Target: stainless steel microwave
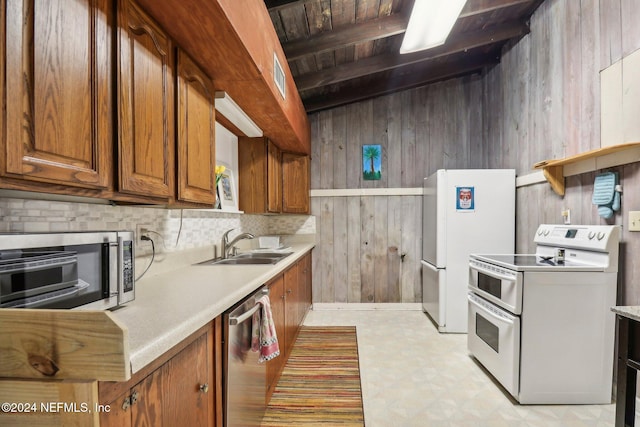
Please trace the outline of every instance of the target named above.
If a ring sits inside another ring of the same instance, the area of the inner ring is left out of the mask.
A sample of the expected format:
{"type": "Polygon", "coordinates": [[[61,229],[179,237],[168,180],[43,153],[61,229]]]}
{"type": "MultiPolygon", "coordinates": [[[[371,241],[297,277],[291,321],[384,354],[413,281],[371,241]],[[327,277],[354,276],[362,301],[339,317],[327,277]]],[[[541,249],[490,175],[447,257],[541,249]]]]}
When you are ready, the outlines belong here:
{"type": "Polygon", "coordinates": [[[135,293],[134,252],[134,233],[130,231],[107,232],[33,233],[18,233],[0,234],[0,308],[60,308],[107,309],[116,307],[134,299],[135,293]]]}

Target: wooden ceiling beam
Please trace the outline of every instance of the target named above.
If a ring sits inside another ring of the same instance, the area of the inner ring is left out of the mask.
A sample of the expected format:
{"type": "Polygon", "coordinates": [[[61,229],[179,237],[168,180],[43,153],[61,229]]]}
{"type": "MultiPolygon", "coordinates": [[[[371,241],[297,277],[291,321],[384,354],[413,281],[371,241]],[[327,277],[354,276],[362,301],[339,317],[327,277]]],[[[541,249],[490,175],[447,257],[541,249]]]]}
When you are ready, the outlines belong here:
{"type": "MultiPolygon", "coordinates": [[[[475,1],[469,1],[461,12],[460,18],[472,16],[490,12],[497,10],[506,8],[525,3],[531,3],[533,0],[477,0],[475,1]]],[[[265,0],[265,4],[269,11],[276,11],[281,9],[298,5],[303,5],[311,2],[315,0],[265,0]]],[[[409,13],[412,7],[407,7],[409,13]]]]}
{"type": "Polygon", "coordinates": [[[380,77],[373,82],[369,81],[361,86],[354,86],[334,94],[317,96],[303,100],[307,114],[363,100],[444,80],[469,74],[499,63],[499,58],[482,53],[463,57],[456,62],[436,65],[425,63],[404,67],[395,71],[392,77],[382,72],[380,77]]]}
{"type": "Polygon", "coordinates": [[[512,22],[490,28],[456,35],[450,38],[445,45],[433,49],[402,55],[398,53],[379,55],[318,72],[305,74],[294,77],[298,91],[303,91],[337,83],[375,73],[434,59],[513,38],[522,36],[529,33],[529,29],[526,24],[519,22],[512,22]]]}
{"type": "Polygon", "coordinates": [[[460,15],[459,18],[465,18],[487,13],[506,8],[526,3],[531,3],[532,0],[478,0],[467,2],[460,15]]]}
{"type": "Polygon", "coordinates": [[[294,6],[299,5],[303,5],[311,2],[315,0],[265,0],[265,4],[267,8],[270,12],[280,10],[280,9],[294,6]]]}
{"type": "Polygon", "coordinates": [[[388,16],[374,19],[358,24],[350,25],[343,28],[325,32],[303,39],[299,39],[289,42],[283,43],[282,47],[289,62],[299,59],[305,56],[317,54],[356,44],[388,37],[395,35],[405,33],[407,25],[407,18],[402,14],[395,14],[388,16]]]}

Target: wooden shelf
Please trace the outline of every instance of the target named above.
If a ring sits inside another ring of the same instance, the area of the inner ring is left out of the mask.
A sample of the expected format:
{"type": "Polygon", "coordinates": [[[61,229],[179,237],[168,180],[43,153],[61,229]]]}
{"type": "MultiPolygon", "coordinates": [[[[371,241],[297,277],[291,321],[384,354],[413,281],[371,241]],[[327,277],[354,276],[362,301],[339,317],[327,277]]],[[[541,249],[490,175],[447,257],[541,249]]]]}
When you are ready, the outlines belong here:
{"type": "Polygon", "coordinates": [[[564,177],[571,175],[566,173],[565,168],[567,166],[591,160],[595,162],[593,167],[588,170],[595,170],[607,167],[611,167],[623,164],[634,162],[640,160],[635,156],[623,157],[612,162],[608,162],[604,165],[598,164],[598,160],[606,156],[633,149],[640,149],[640,142],[628,143],[604,147],[596,149],[561,159],[544,160],[534,164],[533,169],[542,169],[544,175],[547,180],[556,194],[563,196],[565,193],[565,184],[564,177]]]}

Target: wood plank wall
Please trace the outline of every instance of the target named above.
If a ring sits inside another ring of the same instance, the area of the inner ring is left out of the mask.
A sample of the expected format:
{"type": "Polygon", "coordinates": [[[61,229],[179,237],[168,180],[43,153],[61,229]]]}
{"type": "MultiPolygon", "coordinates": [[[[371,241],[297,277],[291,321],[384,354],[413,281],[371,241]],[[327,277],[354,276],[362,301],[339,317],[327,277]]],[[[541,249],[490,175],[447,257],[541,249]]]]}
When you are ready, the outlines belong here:
{"type": "MultiPolygon", "coordinates": [[[[422,187],[423,178],[439,168],[483,167],[482,140],[482,98],[483,84],[480,76],[473,76],[391,95],[314,114],[310,118],[312,133],[312,189],[407,188],[422,187]],[[362,180],[362,144],[380,144],[382,148],[382,179],[378,181],[362,180]]],[[[413,195],[391,195],[383,196],[312,197],[312,213],[318,217],[317,226],[319,242],[314,254],[314,301],[326,303],[354,303],[421,302],[420,264],[422,243],[422,197],[413,195]]]]}
{"type": "MultiPolygon", "coordinates": [[[[640,2],[632,0],[546,0],[531,19],[531,33],[516,44],[504,51],[501,64],[488,71],[484,78],[484,131],[488,154],[487,165],[492,168],[515,167],[519,176],[530,173],[532,164],[541,160],[568,156],[600,147],[600,71],[640,48],[640,2]]],[[[566,178],[566,196],[558,197],[545,183],[517,189],[517,211],[516,250],[521,253],[533,251],[532,236],[539,223],[560,223],[562,209],[570,208],[573,224],[618,224],[623,225],[618,296],[620,304],[640,304],[640,264],[631,262],[640,252],[640,234],[626,231],[629,210],[640,210],[640,165],[636,163],[611,169],[618,172],[624,189],[621,212],[609,221],[601,219],[591,201],[595,172],[566,178]]]]}
{"type": "MultiPolygon", "coordinates": [[[[539,160],[567,156],[600,146],[600,95],[599,72],[640,47],[640,3],[636,0],[546,0],[531,19],[531,33],[514,45],[504,49],[502,63],[480,76],[459,79],[407,91],[311,115],[312,137],[312,189],[419,187],[423,177],[440,168],[516,168],[518,175],[530,174],[532,165],[539,160]],[[383,145],[383,180],[376,182],[361,182],[361,144],[374,143],[383,145]]],[[[417,196],[373,196],[369,197],[332,197],[312,198],[312,213],[318,216],[319,246],[314,252],[314,302],[417,302],[421,301],[420,272],[421,207],[417,196]],[[407,253],[404,263],[398,263],[397,254],[407,253]]],[[[560,223],[560,210],[570,207],[573,224],[612,223],[623,225],[620,265],[619,304],[640,304],[640,264],[631,262],[640,252],[640,234],[626,231],[629,210],[640,210],[640,163],[617,167],[624,190],[621,210],[611,222],[600,219],[590,201],[596,172],[566,178],[566,195],[562,198],[554,194],[546,183],[519,188],[517,192],[517,252],[533,251],[532,236],[539,223],[560,223]]]]}

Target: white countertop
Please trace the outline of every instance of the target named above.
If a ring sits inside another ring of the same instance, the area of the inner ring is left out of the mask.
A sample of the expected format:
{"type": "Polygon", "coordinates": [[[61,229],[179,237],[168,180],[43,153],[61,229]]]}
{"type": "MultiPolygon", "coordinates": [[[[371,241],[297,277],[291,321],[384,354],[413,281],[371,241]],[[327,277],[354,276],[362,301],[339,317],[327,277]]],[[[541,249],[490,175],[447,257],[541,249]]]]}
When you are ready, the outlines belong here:
{"type": "Polygon", "coordinates": [[[617,314],[630,319],[640,322],[640,306],[616,306],[611,308],[612,311],[617,314]]]}
{"type": "Polygon", "coordinates": [[[274,265],[192,265],[193,263],[211,258],[207,251],[201,251],[195,256],[193,250],[186,254],[174,253],[160,259],[160,263],[171,258],[170,262],[179,265],[182,259],[182,266],[167,271],[160,266],[154,274],[153,266],[147,276],[136,282],[136,291],[135,300],[114,311],[112,316],[128,328],[131,371],[135,373],[235,304],[296,262],[300,258],[315,246],[315,235],[306,241],[288,243],[294,253],[274,265]]]}

